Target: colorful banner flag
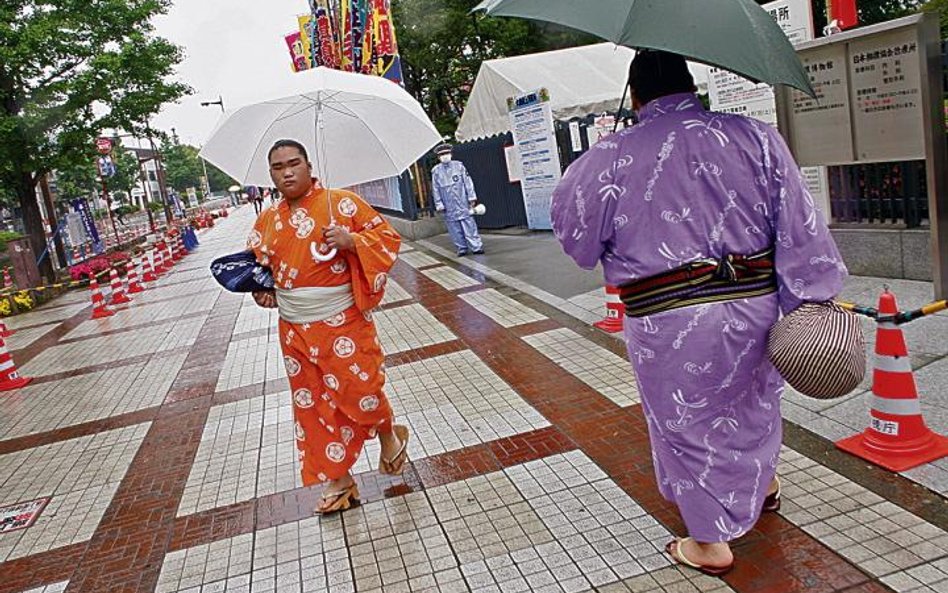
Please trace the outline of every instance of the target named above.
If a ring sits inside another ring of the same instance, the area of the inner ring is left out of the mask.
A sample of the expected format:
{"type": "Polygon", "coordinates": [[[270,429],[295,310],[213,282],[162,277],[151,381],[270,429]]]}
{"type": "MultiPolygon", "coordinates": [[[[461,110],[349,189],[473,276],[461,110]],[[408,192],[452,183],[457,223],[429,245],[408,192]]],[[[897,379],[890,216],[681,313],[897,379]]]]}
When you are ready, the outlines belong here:
{"type": "MultiPolygon", "coordinates": [[[[398,83],[402,83],[402,74],[391,10],[391,0],[307,0],[312,14],[299,19],[302,50],[309,68],[323,66],[341,70],[381,76],[398,83]]],[[[293,56],[295,46],[290,45],[293,56]]],[[[307,68],[294,67],[296,71],[307,68]]]]}
{"type": "Polygon", "coordinates": [[[300,33],[296,31],[285,36],[285,40],[289,50],[291,58],[292,68],[294,72],[298,72],[309,69],[309,62],[303,51],[303,46],[300,33]]]}
{"type": "Polygon", "coordinates": [[[312,68],[317,66],[313,61],[313,53],[311,44],[314,33],[315,20],[313,15],[303,15],[298,17],[298,22],[300,37],[300,41],[302,45],[302,55],[306,58],[308,68],[312,68]]]}

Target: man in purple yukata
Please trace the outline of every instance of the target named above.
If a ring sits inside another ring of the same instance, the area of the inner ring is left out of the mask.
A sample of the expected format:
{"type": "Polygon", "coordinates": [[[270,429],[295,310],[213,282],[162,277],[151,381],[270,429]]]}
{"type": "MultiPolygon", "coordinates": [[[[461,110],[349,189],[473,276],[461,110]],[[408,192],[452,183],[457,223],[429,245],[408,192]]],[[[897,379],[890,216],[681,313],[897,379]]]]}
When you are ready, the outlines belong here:
{"type": "Polygon", "coordinates": [[[591,269],[601,262],[607,284],[619,286],[626,309],[624,333],[628,354],[637,376],[649,432],[659,492],[678,507],[690,537],[677,538],[666,547],[675,560],[716,576],[726,573],[735,563],[728,543],[751,530],[762,512],[779,509],[779,480],[775,477],[782,437],[780,398],[785,384],[766,356],[768,332],[777,319],[803,303],[830,301],[842,288],[847,272],[824,219],[807,190],[800,171],[780,134],[769,125],[741,116],[706,111],[694,93],[694,83],[682,56],[658,51],[640,51],[630,66],[630,85],[640,124],[603,139],[570,167],[554,192],[552,210],[553,230],[564,249],[581,267],[591,269]]]}

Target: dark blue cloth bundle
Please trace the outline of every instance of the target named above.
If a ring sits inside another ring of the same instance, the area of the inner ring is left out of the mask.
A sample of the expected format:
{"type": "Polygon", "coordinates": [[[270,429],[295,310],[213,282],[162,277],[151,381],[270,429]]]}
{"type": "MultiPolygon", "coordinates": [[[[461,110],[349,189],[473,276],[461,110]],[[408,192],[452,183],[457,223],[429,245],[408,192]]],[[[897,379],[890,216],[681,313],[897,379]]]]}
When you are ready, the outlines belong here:
{"type": "Polygon", "coordinates": [[[253,252],[244,251],[221,257],[213,261],[210,267],[211,272],[217,282],[230,292],[241,293],[273,290],[274,282],[270,269],[258,263],[253,252]]]}

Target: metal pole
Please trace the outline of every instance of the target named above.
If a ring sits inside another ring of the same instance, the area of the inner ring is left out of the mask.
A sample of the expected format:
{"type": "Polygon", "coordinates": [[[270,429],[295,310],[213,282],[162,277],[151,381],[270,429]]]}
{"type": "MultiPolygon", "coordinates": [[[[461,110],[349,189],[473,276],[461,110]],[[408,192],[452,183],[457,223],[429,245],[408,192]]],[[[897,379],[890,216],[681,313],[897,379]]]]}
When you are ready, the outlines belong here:
{"type": "Polygon", "coordinates": [[[143,165],[148,159],[144,160],[139,159],[139,171],[143,192],[143,202],[148,218],[150,231],[154,232],[156,230],[152,212],[150,207],[150,202],[148,199],[148,194],[147,177],[143,165]]]}
{"type": "Polygon", "coordinates": [[[107,179],[104,173],[101,177],[102,181],[102,188],[103,198],[105,198],[108,215],[116,241],[116,247],[120,241],[111,208],[111,199],[109,193],[108,194],[107,179]]]}
{"type": "Polygon", "coordinates": [[[146,127],[150,144],[156,164],[156,175],[158,179],[159,187],[159,194],[161,198],[166,217],[166,223],[171,226],[173,219],[170,207],[168,203],[163,172],[163,165],[160,154],[156,146],[149,126],[146,123],[146,127]]]}
{"type": "Polygon", "coordinates": [[[926,151],[926,167],[932,259],[932,276],[936,301],[948,298],[948,155],[946,149],[942,94],[942,65],[939,20],[937,13],[924,13],[919,29],[919,56],[923,75],[922,82],[922,102],[928,109],[923,109],[926,151]]]}

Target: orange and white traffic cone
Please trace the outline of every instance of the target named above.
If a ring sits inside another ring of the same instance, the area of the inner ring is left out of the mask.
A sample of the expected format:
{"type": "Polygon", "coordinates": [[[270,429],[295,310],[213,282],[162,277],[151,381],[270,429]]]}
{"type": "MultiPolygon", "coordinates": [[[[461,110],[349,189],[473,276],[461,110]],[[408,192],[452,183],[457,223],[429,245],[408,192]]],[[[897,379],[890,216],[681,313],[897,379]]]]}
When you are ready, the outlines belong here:
{"type": "Polygon", "coordinates": [[[165,262],[164,257],[164,250],[160,248],[156,250],[155,255],[156,260],[155,271],[156,275],[160,276],[167,272],[168,268],[165,262]]]}
{"type": "Polygon", "coordinates": [[[131,294],[141,293],[145,290],[138,281],[137,266],[133,261],[129,261],[126,265],[127,278],[128,284],[128,293],[131,294]]]}
{"type": "Polygon", "coordinates": [[[605,318],[597,322],[593,323],[593,326],[611,334],[623,331],[623,324],[624,306],[620,299],[618,287],[607,285],[605,286],[606,300],[606,314],[605,318]]]}
{"type": "Polygon", "coordinates": [[[6,391],[21,388],[30,382],[33,379],[29,377],[23,377],[19,375],[14,361],[6,346],[4,340],[0,337],[0,391],[6,391]]]}
{"type": "Polygon", "coordinates": [[[11,336],[16,332],[11,330],[0,320],[0,337],[5,338],[11,336]]]}
{"type": "Polygon", "coordinates": [[[110,282],[112,294],[111,295],[110,304],[115,305],[123,304],[131,302],[133,300],[125,294],[123,282],[119,277],[116,270],[113,267],[110,271],[110,282]]]}
{"type": "Polygon", "coordinates": [[[184,242],[183,237],[183,232],[177,236],[177,241],[182,257],[189,255],[189,252],[184,242]]]}
{"type": "Polygon", "coordinates": [[[145,282],[153,282],[157,280],[157,277],[154,272],[152,266],[151,260],[154,255],[154,251],[150,251],[143,256],[143,276],[142,280],[145,282]]]}
{"type": "Polygon", "coordinates": [[[106,302],[105,299],[100,290],[97,279],[93,277],[90,282],[90,288],[92,295],[92,304],[93,306],[92,319],[96,319],[111,316],[115,314],[114,310],[111,309],[106,302]]]}
{"type": "MultiPolygon", "coordinates": [[[[903,332],[896,324],[888,321],[878,321],[869,426],[863,433],[837,441],[836,447],[891,471],[900,472],[948,455],[948,438],[932,431],[925,425],[903,332]]],[[[880,316],[892,316],[899,312],[894,295],[886,290],[880,298],[878,309],[880,316]]]]}

